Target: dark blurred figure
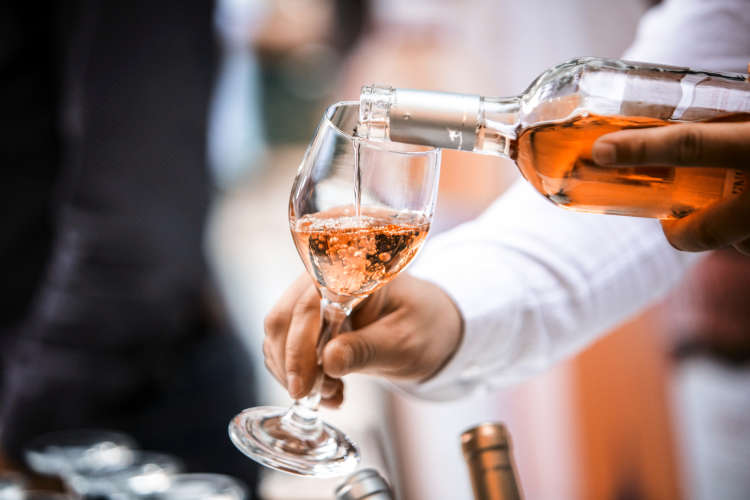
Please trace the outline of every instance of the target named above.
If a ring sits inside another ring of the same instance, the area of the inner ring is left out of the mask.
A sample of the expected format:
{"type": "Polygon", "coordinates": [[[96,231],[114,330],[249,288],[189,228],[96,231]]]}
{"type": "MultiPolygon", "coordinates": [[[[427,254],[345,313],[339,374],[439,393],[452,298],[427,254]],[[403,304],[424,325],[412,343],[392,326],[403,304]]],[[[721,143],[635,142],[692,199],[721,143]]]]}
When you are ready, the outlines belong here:
{"type": "Polygon", "coordinates": [[[18,0],[0,4],[0,266],[0,378],[0,452],[19,462],[22,446],[36,434],[67,428],[96,427],[119,429],[133,434],[143,447],[178,454],[191,470],[229,473],[255,484],[257,468],[229,444],[225,425],[238,410],[253,405],[251,364],[238,340],[225,332],[210,300],[210,284],[202,251],[203,223],[209,197],[209,182],[205,165],[206,117],[213,72],[212,2],[167,0],[114,2],[89,0],[43,3],[18,0]]]}

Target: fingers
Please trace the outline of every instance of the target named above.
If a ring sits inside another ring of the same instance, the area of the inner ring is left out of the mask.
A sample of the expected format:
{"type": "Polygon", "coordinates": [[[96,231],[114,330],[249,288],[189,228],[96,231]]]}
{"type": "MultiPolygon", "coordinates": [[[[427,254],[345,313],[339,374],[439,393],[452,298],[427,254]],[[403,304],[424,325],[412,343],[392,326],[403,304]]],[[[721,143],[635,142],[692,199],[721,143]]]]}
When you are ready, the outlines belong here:
{"type": "MultiPolygon", "coordinates": [[[[400,276],[366,302],[355,311],[352,321],[355,331],[340,333],[327,343],[322,354],[323,371],[328,376],[322,387],[323,403],[329,406],[337,406],[343,399],[343,385],[339,379],[346,374],[354,372],[372,373],[395,379],[425,380],[441,369],[457,349],[462,337],[462,325],[460,313],[450,298],[437,285],[408,276],[400,276]]],[[[319,295],[309,280],[307,284],[285,295],[266,321],[267,336],[264,345],[267,366],[277,379],[287,386],[292,397],[299,398],[310,392],[319,371],[316,355],[316,344],[320,329],[319,295]]]]}
{"type": "Polygon", "coordinates": [[[324,376],[324,381],[321,387],[321,396],[325,399],[330,398],[334,396],[343,389],[343,383],[340,379],[336,379],[328,376],[324,376]]]}
{"type": "Polygon", "coordinates": [[[268,345],[268,339],[266,338],[263,345],[264,360],[264,364],[266,368],[283,387],[286,387],[286,379],[285,374],[282,369],[279,368],[277,364],[271,361],[271,357],[268,353],[267,343],[268,345]]]}
{"type": "Polygon", "coordinates": [[[703,251],[733,245],[741,252],[747,253],[750,236],[750,191],[746,191],[735,197],[721,201],[692,214],[682,219],[663,221],[662,226],[666,237],[675,248],[687,251],[703,251]]]}
{"type": "Polygon", "coordinates": [[[694,123],[650,128],[625,130],[605,135],[599,138],[592,147],[592,156],[595,162],[601,165],[634,165],[701,166],[731,167],[747,164],[750,153],[750,143],[747,139],[750,129],[750,123],[694,123]]]}
{"type": "Polygon", "coordinates": [[[371,340],[372,336],[367,334],[369,325],[374,325],[374,330],[383,336],[382,328],[384,323],[382,319],[387,313],[386,306],[388,290],[394,285],[390,284],[369,297],[356,310],[350,318],[352,329],[362,329],[355,332],[349,331],[341,332],[325,346],[323,354],[323,364],[326,374],[335,377],[340,377],[346,374],[365,369],[375,358],[375,347],[382,338],[373,342],[371,340]]]}
{"type": "MultiPolygon", "coordinates": [[[[325,348],[323,354],[323,364],[326,374],[333,377],[341,377],[347,374],[358,371],[363,371],[370,367],[374,362],[379,361],[376,357],[377,347],[377,343],[371,342],[371,339],[359,332],[347,332],[340,335],[328,343],[325,348]]],[[[383,354],[379,355],[382,359],[383,354]]]]}
{"type": "Polygon", "coordinates": [[[325,406],[334,408],[340,406],[343,401],[343,396],[344,384],[340,379],[336,379],[326,376],[321,390],[321,403],[325,406]]]}
{"type": "Polygon", "coordinates": [[[264,322],[265,336],[263,347],[266,367],[283,386],[287,387],[286,364],[286,346],[288,333],[294,316],[295,308],[300,300],[304,297],[309,300],[310,295],[315,293],[314,285],[307,274],[303,274],[287,289],[266,317],[264,322]]]}
{"type": "Polygon", "coordinates": [[[401,314],[394,314],[356,331],[343,333],[326,344],[323,354],[323,369],[328,376],[339,378],[350,373],[369,373],[392,378],[422,379],[434,372],[437,365],[428,347],[424,345],[430,332],[426,330],[417,331],[409,326],[414,324],[411,318],[395,319],[401,314]],[[398,324],[405,320],[407,324],[398,324]]]}
{"type": "Polygon", "coordinates": [[[284,349],[284,363],[287,386],[290,396],[297,399],[307,394],[313,387],[318,368],[316,349],[316,344],[320,328],[320,298],[315,288],[308,288],[294,306],[284,349]]]}
{"type": "Polygon", "coordinates": [[[450,298],[436,285],[403,274],[388,285],[387,299],[380,305],[373,301],[379,312],[376,316],[365,308],[371,305],[366,303],[361,314],[373,321],[365,324],[359,314],[355,315],[352,322],[356,330],[339,334],[325,346],[322,356],[323,371],[331,377],[338,378],[353,372],[369,373],[394,379],[409,380],[425,380],[440,370],[457,349],[462,337],[462,322],[460,313],[450,298]]]}
{"type": "MultiPolygon", "coordinates": [[[[733,168],[746,170],[750,165],[750,123],[697,123],[632,130],[624,130],[600,137],[592,148],[592,158],[601,165],[654,165],[733,168]]],[[[744,254],[750,250],[750,190],[735,197],[721,201],[679,220],[662,222],[662,226],[669,242],[678,249],[689,251],[703,251],[732,245],[744,254]]]]}

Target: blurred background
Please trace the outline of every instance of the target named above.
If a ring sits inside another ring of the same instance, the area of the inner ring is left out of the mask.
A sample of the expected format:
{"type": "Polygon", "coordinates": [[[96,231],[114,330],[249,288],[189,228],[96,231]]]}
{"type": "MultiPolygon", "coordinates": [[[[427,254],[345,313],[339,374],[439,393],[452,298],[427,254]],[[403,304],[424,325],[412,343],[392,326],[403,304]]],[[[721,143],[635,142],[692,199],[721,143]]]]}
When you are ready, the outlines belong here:
{"type": "MultiPolygon", "coordinates": [[[[543,70],[566,59],[583,55],[618,57],[632,41],[638,19],[653,3],[645,0],[568,0],[561,2],[490,0],[218,0],[210,16],[217,49],[207,118],[205,155],[211,193],[202,245],[229,327],[247,348],[247,366],[253,370],[231,383],[256,387],[243,404],[211,418],[228,422],[234,412],[256,404],[288,405],[288,395],[262,367],[263,316],[303,268],[292,243],[287,220],[288,193],[297,167],[324,109],[334,101],[358,98],[359,86],[369,83],[490,95],[518,95],[543,70]]],[[[575,358],[517,386],[451,403],[418,402],[366,377],[351,377],[342,409],[325,412],[325,417],[345,431],[362,447],[364,465],[376,467],[392,481],[401,499],[470,499],[471,490],[457,439],[461,431],[483,421],[505,421],[513,435],[517,468],[526,499],[685,499],[697,480],[723,459],[726,445],[750,432],[744,395],[748,378],[742,362],[712,351],[710,356],[679,348],[682,301],[672,298],[617,329],[575,358]]],[[[480,213],[518,177],[510,161],[445,150],[434,232],[443,231],[480,213]]],[[[262,470],[258,491],[261,499],[331,499],[336,480],[302,479],[262,470]]],[[[18,462],[6,456],[0,468],[21,468],[18,462]]],[[[214,386],[226,385],[227,379],[205,373],[214,386]]],[[[193,408],[195,412],[217,412],[213,407],[193,408]]]]}

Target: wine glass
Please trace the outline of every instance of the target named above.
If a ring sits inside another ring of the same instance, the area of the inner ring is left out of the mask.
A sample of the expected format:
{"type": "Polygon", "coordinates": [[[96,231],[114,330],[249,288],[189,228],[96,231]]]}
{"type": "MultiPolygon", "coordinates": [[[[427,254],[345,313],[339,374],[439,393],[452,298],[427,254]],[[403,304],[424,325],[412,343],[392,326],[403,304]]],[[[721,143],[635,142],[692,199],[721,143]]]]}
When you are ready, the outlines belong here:
{"type": "Polygon", "coordinates": [[[169,485],[165,490],[147,497],[139,496],[134,496],[131,498],[147,498],[151,500],[246,500],[248,493],[247,487],[243,483],[236,479],[226,475],[205,473],[192,473],[188,474],[179,474],[171,477],[169,485]]]}
{"type": "MultiPolygon", "coordinates": [[[[316,347],[319,363],[324,344],[339,332],[340,327],[355,306],[373,292],[394,278],[413,259],[427,236],[436,200],[440,160],[440,150],[420,146],[362,141],[356,137],[359,102],[340,102],[328,108],[300,165],[292,189],[289,206],[289,222],[295,245],[321,296],[321,325],[316,347]]],[[[355,468],[359,460],[359,451],[345,434],[321,420],[318,414],[323,373],[320,369],[310,395],[294,402],[291,408],[260,407],[244,410],[231,421],[229,428],[230,438],[243,453],[262,464],[281,471],[307,476],[330,477],[347,474],[355,468]]]]}
{"type": "Polygon", "coordinates": [[[25,448],[24,452],[26,461],[31,469],[39,474],[62,477],[66,477],[74,470],[86,470],[93,471],[116,470],[132,464],[136,442],[129,436],[119,432],[100,430],[81,429],[56,432],[45,434],[34,439],[25,448]]]}
{"type": "Polygon", "coordinates": [[[71,470],[65,479],[66,483],[72,490],[82,498],[95,497],[101,497],[115,500],[132,498],[132,492],[140,490],[159,491],[168,487],[170,483],[170,477],[182,471],[183,466],[177,458],[166,454],[154,452],[135,450],[131,461],[121,467],[111,468],[87,468],[71,470]]]}

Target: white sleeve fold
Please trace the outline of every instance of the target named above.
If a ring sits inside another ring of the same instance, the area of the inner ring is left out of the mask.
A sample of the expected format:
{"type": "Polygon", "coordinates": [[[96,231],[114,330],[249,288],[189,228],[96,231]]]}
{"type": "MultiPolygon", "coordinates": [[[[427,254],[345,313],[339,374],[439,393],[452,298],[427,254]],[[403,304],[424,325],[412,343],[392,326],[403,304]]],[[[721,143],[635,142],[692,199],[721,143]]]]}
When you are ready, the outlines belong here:
{"type": "Polygon", "coordinates": [[[425,399],[453,399],[469,393],[482,386],[492,387],[513,382],[543,370],[559,359],[580,351],[599,335],[635,313],[666,292],[696,256],[676,251],[667,243],[657,220],[575,213],[553,206],[524,182],[518,182],[479,218],[441,235],[428,242],[422,254],[410,271],[414,275],[437,284],[453,298],[465,321],[464,339],[454,358],[433,378],[421,384],[397,384],[400,388],[425,399]]]}
{"type": "MultiPolygon", "coordinates": [[[[700,255],[677,252],[669,246],[656,220],[574,213],[552,206],[523,182],[518,182],[478,219],[431,240],[410,272],[440,285],[456,302],[465,320],[465,337],[456,355],[440,373],[424,384],[400,384],[401,388],[426,399],[447,399],[459,397],[482,386],[490,387],[515,381],[544,369],[556,361],[581,350],[600,335],[663,295],[679,278],[686,267],[700,255]]],[[[744,72],[750,57],[750,11],[747,0],[667,0],[650,11],[641,21],[635,42],[625,56],[629,59],[716,70],[744,72]]]]}

